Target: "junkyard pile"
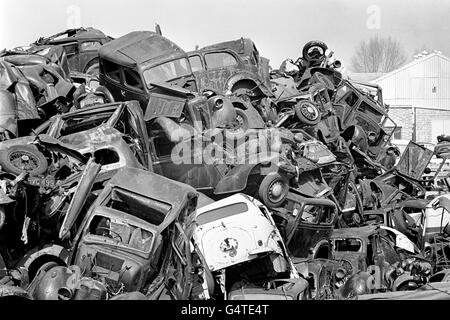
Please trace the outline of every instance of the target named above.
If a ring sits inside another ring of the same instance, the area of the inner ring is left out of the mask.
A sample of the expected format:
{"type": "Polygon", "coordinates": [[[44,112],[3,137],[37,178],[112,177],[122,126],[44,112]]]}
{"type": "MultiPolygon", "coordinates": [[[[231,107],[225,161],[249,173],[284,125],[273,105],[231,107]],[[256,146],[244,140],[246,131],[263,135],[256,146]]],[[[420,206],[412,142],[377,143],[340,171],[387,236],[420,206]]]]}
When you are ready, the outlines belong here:
{"type": "Polygon", "coordinates": [[[187,52],[157,32],[135,31],[114,40],[93,28],[67,30],[24,47],[0,52],[0,297],[55,300],[106,299],[302,299],[447,298],[450,287],[450,199],[447,180],[438,178],[442,165],[430,175],[429,163],[433,158],[443,162],[450,156],[449,137],[440,136],[434,152],[411,141],[403,152],[390,143],[393,123],[378,86],[345,78],[340,71],[341,64],[321,40],[307,43],[297,61],[285,60],[278,70],[272,70],[250,39],[238,39],[187,52]]]}

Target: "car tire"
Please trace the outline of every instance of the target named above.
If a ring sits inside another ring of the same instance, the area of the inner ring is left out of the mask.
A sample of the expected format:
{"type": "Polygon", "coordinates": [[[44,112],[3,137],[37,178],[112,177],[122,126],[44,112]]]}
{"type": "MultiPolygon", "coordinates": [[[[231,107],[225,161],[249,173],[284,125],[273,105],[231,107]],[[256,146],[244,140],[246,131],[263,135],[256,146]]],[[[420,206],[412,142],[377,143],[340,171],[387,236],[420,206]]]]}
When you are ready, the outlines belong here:
{"type": "Polygon", "coordinates": [[[31,176],[40,175],[46,172],[48,168],[47,160],[43,154],[34,146],[30,145],[19,145],[13,146],[5,150],[0,151],[0,164],[3,170],[4,171],[12,174],[17,175],[21,174],[24,170],[28,172],[31,176]]]}
{"type": "Polygon", "coordinates": [[[288,182],[285,178],[275,171],[274,173],[271,173],[264,177],[260,184],[258,193],[260,199],[267,207],[272,208],[276,208],[281,206],[285,200],[287,195],[289,191],[289,187],[288,182]]]}
{"type": "Polygon", "coordinates": [[[302,100],[295,105],[294,109],[297,117],[300,122],[304,124],[309,126],[313,126],[319,123],[321,119],[321,115],[319,110],[317,106],[313,103],[307,100],[302,100]]]}
{"type": "Polygon", "coordinates": [[[325,52],[328,48],[328,47],[324,42],[315,40],[313,41],[307,42],[303,48],[302,53],[303,59],[304,59],[309,62],[311,60],[308,54],[309,49],[312,47],[319,47],[323,50],[324,54],[325,52]]]}
{"type": "Polygon", "coordinates": [[[4,225],[6,220],[5,208],[2,204],[2,206],[0,206],[0,230],[2,229],[4,225]]]}
{"type": "Polygon", "coordinates": [[[239,108],[235,108],[236,116],[237,127],[235,128],[238,129],[240,131],[242,131],[246,132],[249,128],[249,120],[245,110],[239,108]]]}
{"type": "Polygon", "coordinates": [[[114,103],[115,101],[115,100],[110,90],[103,86],[99,86],[95,91],[95,94],[100,94],[104,96],[106,101],[104,102],[109,103],[114,103]]]}
{"type": "Polygon", "coordinates": [[[100,72],[99,63],[98,61],[91,64],[86,68],[85,73],[91,75],[95,75],[93,76],[99,75],[100,72]]]}

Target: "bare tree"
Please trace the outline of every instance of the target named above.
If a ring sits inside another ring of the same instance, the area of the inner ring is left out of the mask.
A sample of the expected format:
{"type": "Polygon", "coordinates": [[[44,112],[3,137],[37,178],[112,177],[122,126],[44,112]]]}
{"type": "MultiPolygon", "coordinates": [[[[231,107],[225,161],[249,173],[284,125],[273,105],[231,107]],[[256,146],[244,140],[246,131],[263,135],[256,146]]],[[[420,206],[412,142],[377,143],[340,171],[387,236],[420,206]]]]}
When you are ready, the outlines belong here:
{"type": "Polygon", "coordinates": [[[351,67],[354,72],[370,72],[377,73],[375,72],[385,73],[389,72],[399,67],[405,63],[407,59],[405,52],[400,43],[396,40],[390,37],[382,38],[375,36],[366,41],[362,41],[356,48],[351,60],[351,67]]]}

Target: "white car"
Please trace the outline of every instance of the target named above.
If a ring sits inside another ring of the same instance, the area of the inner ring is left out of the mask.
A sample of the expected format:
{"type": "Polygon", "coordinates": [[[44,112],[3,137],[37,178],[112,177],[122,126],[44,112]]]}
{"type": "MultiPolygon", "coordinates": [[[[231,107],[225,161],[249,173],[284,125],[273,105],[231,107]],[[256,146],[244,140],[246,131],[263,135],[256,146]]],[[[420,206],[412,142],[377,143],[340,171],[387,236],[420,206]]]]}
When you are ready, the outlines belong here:
{"type": "MultiPolygon", "coordinates": [[[[307,281],[300,277],[287,253],[283,240],[267,208],[259,201],[247,195],[241,194],[236,194],[229,197],[207,205],[198,209],[196,219],[197,226],[193,234],[194,246],[197,252],[202,255],[205,266],[213,277],[205,277],[205,279],[216,279],[213,285],[216,289],[210,291],[226,299],[302,299],[304,293],[308,287],[307,281]]],[[[203,287],[211,288],[211,284],[203,287]]]]}
{"type": "Polygon", "coordinates": [[[450,194],[444,194],[435,198],[428,203],[424,211],[415,213],[410,213],[410,216],[415,220],[416,224],[422,226],[423,230],[423,236],[426,242],[434,235],[441,233],[446,225],[450,222],[450,206],[441,205],[447,200],[450,205],[450,194]],[[441,198],[445,199],[441,202],[441,198]]]}

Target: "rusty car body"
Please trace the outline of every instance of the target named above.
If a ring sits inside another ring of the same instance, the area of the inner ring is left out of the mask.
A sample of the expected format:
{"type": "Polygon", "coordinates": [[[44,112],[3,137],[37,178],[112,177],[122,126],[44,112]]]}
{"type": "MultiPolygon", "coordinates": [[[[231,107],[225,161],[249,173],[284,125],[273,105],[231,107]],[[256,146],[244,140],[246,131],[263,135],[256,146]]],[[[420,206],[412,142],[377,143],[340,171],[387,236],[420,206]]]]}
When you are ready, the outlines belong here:
{"type": "MultiPolygon", "coordinates": [[[[113,296],[124,292],[145,291],[160,271],[164,260],[169,258],[172,263],[166,266],[164,273],[170,268],[175,268],[179,272],[186,262],[178,255],[177,247],[173,248],[175,243],[180,246],[183,239],[176,230],[183,232],[181,225],[195,213],[197,194],[191,187],[137,168],[123,168],[107,183],[85,215],[80,217],[80,208],[68,212],[61,226],[61,237],[70,230],[74,230],[67,251],[69,265],[75,265],[81,268],[83,276],[95,279],[102,279],[107,289],[108,295],[113,296]]],[[[45,281],[41,286],[37,285],[37,292],[47,289],[45,281]]],[[[185,253],[182,248],[189,248],[189,241],[180,248],[181,254],[185,253]]],[[[96,179],[91,176],[88,180],[96,179]]],[[[36,282],[42,281],[36,278],[36,282]]]]}
{"type": "Polygon", "coordinates": [[[2,116],[3,130],[9,133],[5,138],[11,138],[20,136],[29,133],[31,129],[55,114],[65,112],[69,110],[72,96],[75,90],[71,80],[59,66],[46,57],[38,55],[28,54],[19,54],[15,55],[7,55],[0,58],[0,87],[1,91],[3,115],[2,116]]]}
{"type": "Polygon", "coordinates": [[[247,38],[241,38],[236,40],[219,43],[207,46],[195,51],[188,52],[190,63],[200,89],[211,89],[216,90],[224,94],[229,94],[234,93],[239,96],[246,95],[248,99],[265,96],[272,96],[268,72],[269,68],[267,59],[260,57],[259,53],[253,41],[247,38]]]}
{"type": "Polygon", "coordinates": [[[274,222],[267,208],[255,199],[243,194],[234,195],[198,209],[196,219],[197,227],[194,232],[193,237],[196,252],[204,264],[205,272],[212,274],[205,277],[205,282],[214,282],[206,284],[207,290],[205,297],[216,299],[222,297],[227,300],[256,299],[280,299],[293,300],[304,299],[307,295],[307,282],[299,276],[289,256],[274,222]]]}
{"type": "Polygon", "coordinates": [[[98,74],[98,61],[98,48],[112,39],[113,38],[107,36],[101,31],[91,27],[86,28],[80,28],[68,29],[48,37],[42,37],[35,41],[32,45],[33,50],[55,46],[61,46],[66,54],[70,71],[92,74],[98,74]]]}
{"type": "Polygon", "coordinates": [[[230,100],[222,95],[217,95],[212,92],[198,94],[198,86],[192,73],[187,54],[178,46],[168,39],[156,33],[149,31],[135,31],[116,39],[101,47],[99,51],[100,63],[100,84],[106,87],[111,93],[115,100],[121,101],[128,100],[138,100],[145,113],[145,120],[149,121],[156,117],[168,116],[184,121],[202,131],[206,128],[212,128],[227,125],[231,125],[235,122],[236,114],[230,100]],[[202,121],[202,117],[207,119],[202,121]]]}

